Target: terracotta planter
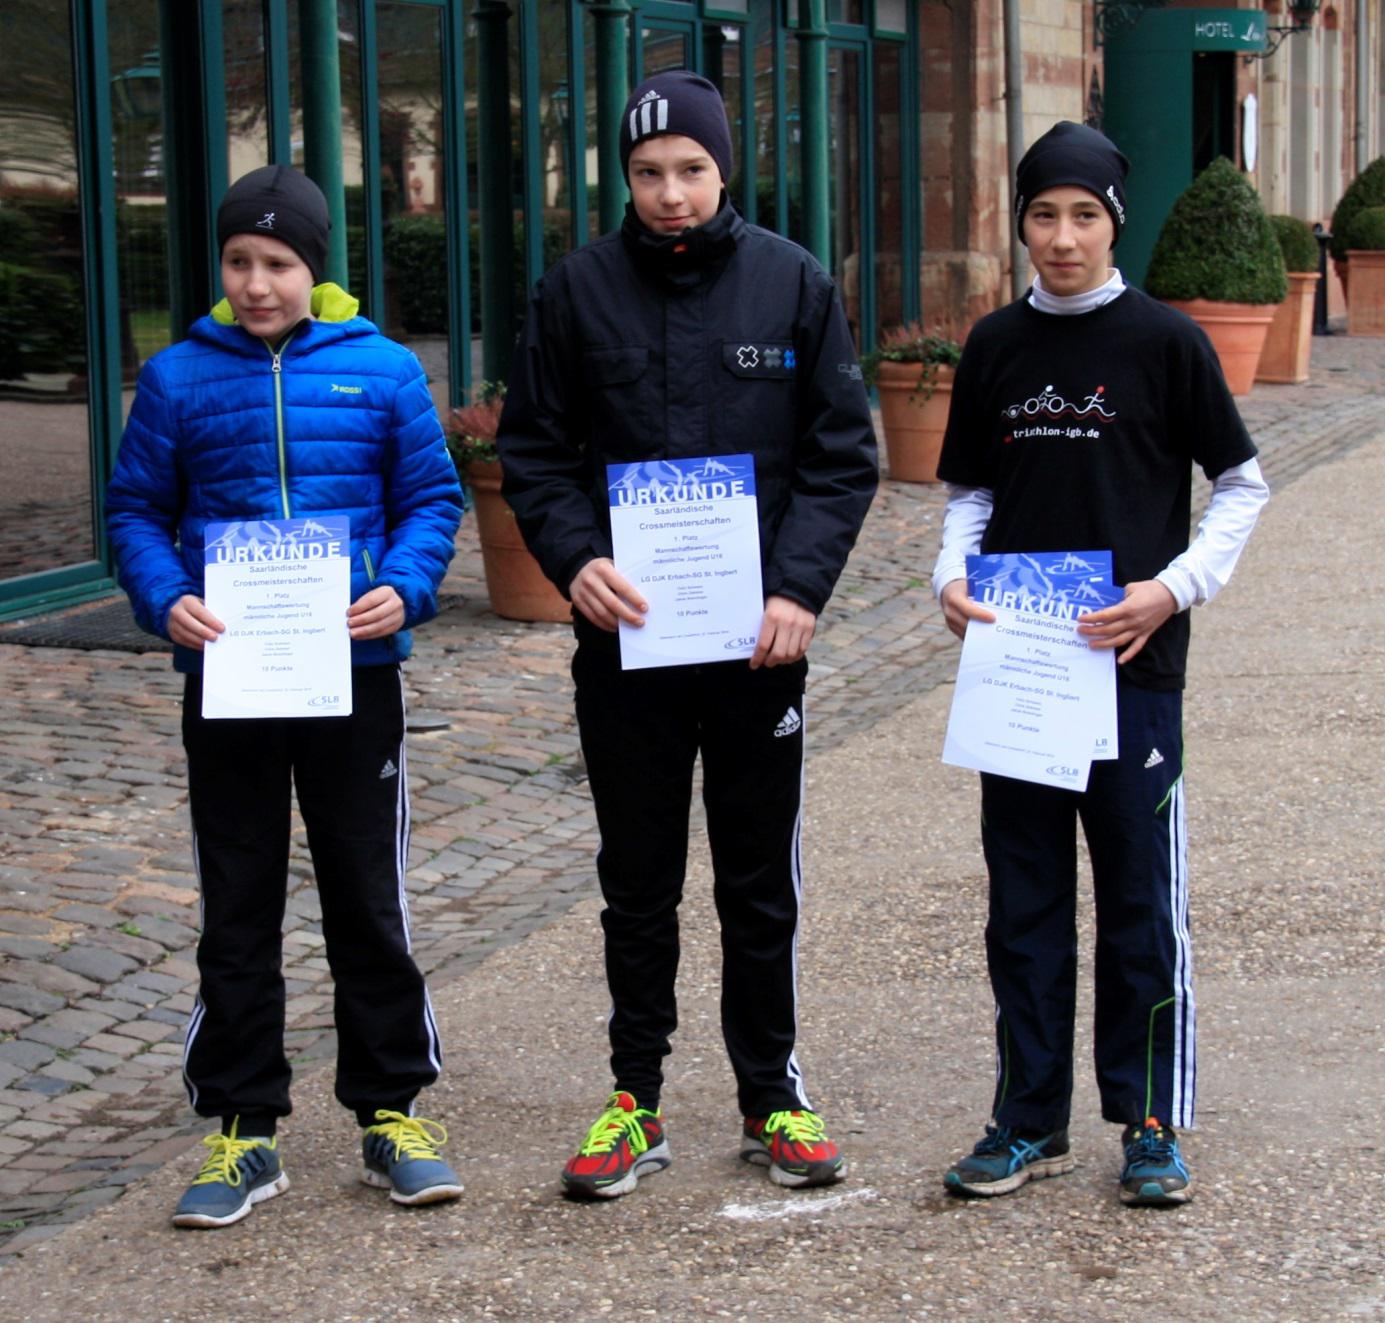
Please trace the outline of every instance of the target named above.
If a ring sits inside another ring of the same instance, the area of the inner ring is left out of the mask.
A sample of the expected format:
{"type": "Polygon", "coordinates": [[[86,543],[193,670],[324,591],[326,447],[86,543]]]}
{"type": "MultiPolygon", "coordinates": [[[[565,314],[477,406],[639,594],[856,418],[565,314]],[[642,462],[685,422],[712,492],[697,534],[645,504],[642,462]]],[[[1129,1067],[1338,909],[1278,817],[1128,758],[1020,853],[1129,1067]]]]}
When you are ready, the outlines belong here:
{"type": "Polygon", "coordinates": [[[492,608],[503,618],[522,621],[568,622],[571,617],[570,604],[546,577],[524,543],[513,514],[501,493],[501,468],[498,461],[473,462],[466,467],[466,480],[471,492],[481,548],[485,578],[492,608]]]}
{"type": "Polygon", "coordinates": [[[1249,393],[1254,382],[1261,352],[1277,306],[1195,300],[1166,300],[1170,305],[1182,311],[1198,323],[1208,335],[1218,355],[1229,389],[1233,395],[1241,396],[1249,393]]]}
{"type": "Polygon", "coordinates": [[[1351,250],[1347,259],[1351,273],[1351,295],[1347,307],[1347,329],[1349,335],[1378,337],[1385,336],[1385,251],[1363,250],[1351,250]]]}
{"type": "Polygon", "coordinates": [[[1348,262],[1344,259],[1334,257],[1332,261],[1334,271],[1338,279],[1342,292],[1344,301],[1348,301],[1348,262]]]}
{"type": "Polygon", "coordinates": [[[937,466],[949,412],[954,371],[950,366],[932,364],[933,378],[931,393],[928,384],[920,382],[926,365],[917,363],[881,361],[876,379],[885,439],[887,476],[896,481],[937,483],[937,466]]]}
{"type": "Polygon", "coordinates": [[[1312,332],[1314,298],[1320,277],[1318,273],[1288,272],[1289,292],[1284,302],[1277,306],[1261,355],[1255,380],[1263,382],[1296,383],[1308,380],[1312,332]]]}

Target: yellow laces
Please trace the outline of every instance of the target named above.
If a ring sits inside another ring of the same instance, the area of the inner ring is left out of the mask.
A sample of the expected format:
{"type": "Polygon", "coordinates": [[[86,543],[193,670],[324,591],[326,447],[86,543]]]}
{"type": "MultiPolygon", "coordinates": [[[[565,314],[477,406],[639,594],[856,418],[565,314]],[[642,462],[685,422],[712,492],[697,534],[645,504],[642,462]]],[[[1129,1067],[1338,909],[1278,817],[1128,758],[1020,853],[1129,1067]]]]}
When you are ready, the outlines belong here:
{"type": "Polygon", "coordinates": [[[447,1142],[447,1131],[442,1124],[424,1118],[408,1116],[398,1112],[381,1109],[375,1113],[377,1124],[368,1128],[366,1133],[379,1134],[394,1144],[394,1158],[441,1160],[438,1148],[447,1142]]]}
{"type": "Polygon", "coordinates": [[[601,1115],[589,1130],[579,1150],[579,1156],[591,1156],[610,1152],[623,1136],[628,1140],[632,1154],[639,1155],[648,1150],[648,1138],[639,1117],[651,1114],[643,1110],[629,1111],[617,1106],[610,1106],[601,1115]]]}
{"type": "Polygon", "coordinates": [[[766,1120],[763,1133],[767,1136],[780,1131],[792,1142],[806,1144],[818,1143],[826,1139],[825,1124],[818,1115],[810,1111],[778,1111],[771,1114],[766,1120]]]}
{"type": "Polygon", "coordinates": [[[230,1134],[218,1133],[204,1137],[202,1143],[212,1151],[191,1185],[222,1183],[232,1187],[239,1186],[243,1178],[239,1164],[241,1158],[256,1147],[265,1147],[273,1150],[277,1145],[277,1139],[260,1137],[241,1139],[237,1136],[238,1119],[233,1122],[230,1134]]]}

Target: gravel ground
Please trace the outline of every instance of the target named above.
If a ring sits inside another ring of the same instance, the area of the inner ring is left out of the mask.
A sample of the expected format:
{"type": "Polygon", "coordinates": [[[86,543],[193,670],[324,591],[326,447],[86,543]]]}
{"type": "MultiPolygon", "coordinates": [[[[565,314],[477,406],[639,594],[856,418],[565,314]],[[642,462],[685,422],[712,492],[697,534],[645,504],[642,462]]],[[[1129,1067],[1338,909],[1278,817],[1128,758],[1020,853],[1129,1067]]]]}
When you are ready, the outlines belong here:
{"type": "Polygon", "coordinates": [[[951,688],[942,686],[811,761],[800,1053],[815,1100],[851,1159],[850,1179],[830,1191],[785,1194],[736,1159],[733,1093],[717,1030],[717,949],[700,842],[685,904],[682,1013],[665,1102],[675,1162],[627,1198],[598,1206],[571,1205],[558,1194],[556,1171],[600,1104],[607,1075],[596,903],[589,901],[441,989],[436,1004],[450,1054],[447,1073],[426,1104],[447,1123],[467,1193],[456,1206],[401,1211],[358,1182],[352,1124],[332,1100],[327,1070],[306,1072],[282,1140],[293,1189],[237,1226],[217,1233],[176,1233],[166,1216],[194,1163],[186,1158],[140,1183],[127,1197],[16,1257],[0,1276],[7,1316],[28,1320],[352,1319],[555,1319],[575,1315],[677,1318],[970,1318],[1102,1320],[1137,1311],[1172,1319],[1309,1321],[1385,1317],[1385,1215],[1373,1197],[1385,1120],[1380,807],[1385,761],[1380,586],[1360,569],[1385,561],[1385,528],[1365,494],[1385,489],[1385,438],[1300,478],[1272,502],[1231,588],[1197,619],[1186,722],[1201,1050],[1201,1128],[1184,1143],[1199,1189],[1195,1202],[1178,1211],[1124,1210],[1117,1201],[1118,1135],[1099,1121],[1090,1072],[1080,1071],[1073,1131],[1078,1170],[992,1203],[956,1203],[941,1192],[941,1170],[976,1137],[990,1101],[990,1004],[982,958],[983,895],[974,777],[937,763],[951,688]]]}

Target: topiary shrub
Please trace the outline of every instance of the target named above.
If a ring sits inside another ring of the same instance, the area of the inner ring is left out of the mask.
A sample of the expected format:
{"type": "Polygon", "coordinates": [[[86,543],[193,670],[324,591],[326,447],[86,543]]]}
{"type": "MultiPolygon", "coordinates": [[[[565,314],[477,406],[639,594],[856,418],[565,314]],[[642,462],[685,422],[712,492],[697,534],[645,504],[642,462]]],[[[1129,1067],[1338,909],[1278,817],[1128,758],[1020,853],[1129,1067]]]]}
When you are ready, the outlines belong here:
{"type": "Polygon", "coordinates": [[[84,313],[76,281],[65,275],[51,273],[0,261],[0,306],[6,310],[0,321],[0,381],[18,381],[29,373],[70,373],[85,370],[84,313]]]}
{"type": "Polygon", "coordinates": [[[1282,253],[1287,271],[1295,273],[1316,273],[1319,265],[1319,247],[1311,227],[1299,218],[1288,215],[1273,215],[1269,218],[1282,253]]]}
{"type": "Polygon", "coordinates": [[[1155,244],[1145,282],[1147,291],[1156,298],[1180,300],[1200,299],[1262,305],[1281,303],[1288,293],[1285,266],[1275,234],[1256,192],[1233,163],[1221,156],[1204,169],[1174,203],[1155,244]]]}
{"type": "Polygon", "coordinates": [[[1370,163],[1350,184],[1335,208],[1331,220],[1332,239],[1330,249],[1332,256],[1339,260],[1346,260],[1349,247],[1345,236],[1350,223],[1357,213],[1369,207],[1385,205],[1385,155],[1370,163]]]}
{"type": "Polygon", "coordinates": [[[1346,226],[1344,237],[1348,251],[1353,250],[1385,251],[1385,205],[1365,208],[1356,213],[1346,226]]]}

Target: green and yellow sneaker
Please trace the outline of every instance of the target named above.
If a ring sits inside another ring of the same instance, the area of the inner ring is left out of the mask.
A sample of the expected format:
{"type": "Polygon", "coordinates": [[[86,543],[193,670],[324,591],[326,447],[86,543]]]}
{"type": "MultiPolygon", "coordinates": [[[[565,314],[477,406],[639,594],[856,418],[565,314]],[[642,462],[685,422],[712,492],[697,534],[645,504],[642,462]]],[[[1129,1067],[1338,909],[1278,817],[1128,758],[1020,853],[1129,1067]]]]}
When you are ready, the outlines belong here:
{"type": "Polygon", "coordinates": [[[845,1162],[835,1143],[827,1137],[822,1119],[815,1112],[804,1110],[782,1110],[763,1117],[746,1117],[743,1125],[741,1158],[753,1164],[768,1166],[771,1181],[783,1187],[796,1188],[828,1184],[841,1180],[846,1174],[845,1162]]]}
{"type": "Polygon", "coordinates": [[[642,1175],[668,1167],[671,1158],[660,1114],[639,1108],[633,1095],[619,1090],[609,1096],[605,1109],[589,1129],[579,1150],[565,1165],[561,1177],[566,1193],[576,1198],[614,1198],[632,1191],[642,1175]]]}

